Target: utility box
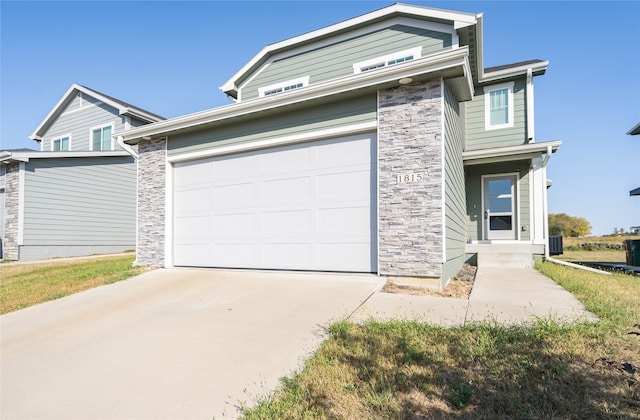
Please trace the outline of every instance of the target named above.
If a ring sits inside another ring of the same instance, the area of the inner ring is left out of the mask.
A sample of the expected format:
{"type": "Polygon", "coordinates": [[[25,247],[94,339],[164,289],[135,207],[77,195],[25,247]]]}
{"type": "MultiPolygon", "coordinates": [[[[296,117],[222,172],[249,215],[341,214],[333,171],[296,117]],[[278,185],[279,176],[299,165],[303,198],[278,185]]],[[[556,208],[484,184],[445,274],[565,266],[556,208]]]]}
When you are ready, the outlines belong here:
{"type": "Polygon", "coordinates": [[[563,254],[563,237],[561,236],[550,236],[549,239],[549,255],[558,255],[563,254]]]}
{"type": "Polygon", "coordinates": [[[626,240],[624,241],[626,252],[626,264],[633,266],[640,266],[640,240],[626,240]]]}

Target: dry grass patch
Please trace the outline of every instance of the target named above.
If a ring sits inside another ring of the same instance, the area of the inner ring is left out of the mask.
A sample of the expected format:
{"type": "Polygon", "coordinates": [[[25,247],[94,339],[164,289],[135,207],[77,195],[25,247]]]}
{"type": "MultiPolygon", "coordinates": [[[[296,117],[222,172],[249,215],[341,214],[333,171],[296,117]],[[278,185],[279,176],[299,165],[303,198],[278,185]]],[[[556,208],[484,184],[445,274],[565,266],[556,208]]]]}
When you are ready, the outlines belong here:
{"type": "Polygon", "coordinates": [[[571,262],[599,262],[622,263],[626,263],[626,254],[624,250],[596,250],[592,251],[582,250],[566,250],[560,255],[554,256],[554,258],[571,262]]]}
{"type": "Polygon", "coordinates": [[[131,266],[135,258],[133,255],[122,256],[36,264],[24,264],[4,266],[0,266],[0,313],[6,313],[47,301],[56,299],[101,285],[112,283],[132,277],[142,273],[144,268],[131,266]]]}
{"type": "Polygon", "coordinates": [[[453,279],[451,279],[445,288],[441,290],[426,288],[401,285],[389,282],[383,287],[382,292],[399,294],[424,295],[453,298],[462,299],[468,299],[473,288],[477,267],[469,264],[464,264],[463,266],[453,279]]]}
{"type": "Polygon", "coordinates": [[[454,418],[458,419],[493,418],[640,418],[640,336],[628,333],[638,330],[633,325],[640,322],[640,283],[637,278],[621,274],[606,276],[545,263],[538,268],[569,290],[602,319],[600,323],[565,324],[549,319],[539,319],[536,325],[507,327],[486,323],[451,329],[414,322],[384,322],[370,321],[361,326],[341,320],[330,327],[330,337],[297,376],[284,381],[280,390],[253,409],[244,411],[245,418],[273,419],[280,418],[391,418],[424,419],[454,418]]]}

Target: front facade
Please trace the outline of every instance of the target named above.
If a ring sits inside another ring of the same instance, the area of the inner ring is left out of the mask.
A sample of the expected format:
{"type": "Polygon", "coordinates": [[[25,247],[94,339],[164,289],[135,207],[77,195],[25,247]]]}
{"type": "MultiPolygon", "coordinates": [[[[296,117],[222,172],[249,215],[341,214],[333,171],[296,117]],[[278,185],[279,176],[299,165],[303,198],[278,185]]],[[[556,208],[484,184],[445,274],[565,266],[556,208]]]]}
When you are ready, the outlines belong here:
{"type": "Polygon", "coordinates": [[[479,248],[488,244],[512,243],[535,255],[546,253],[546,164],[561,142],[536,143],[533,126],[533,78],[544,73],[548,63],[538,60],[485,69],[482,64],[482,15],[398,4],[264,48],[220,88],[236,103],[126,131],[120,141],[138,147],[138,264],[154,266],[186,266],[362,272],[428,279],[442,287],[479,248]]]}
{"type": "Polygon", "coordinates": [[[136,165],[132,155],[114,141],[113,135],[130,128],[162,120],[160,117],[85,87],[73,84],[30,137],[39,143],[40,150],[0,150],[0,226],[2,257],[8,260],[28,260],[118,252],[135,249],[136,165]]]}

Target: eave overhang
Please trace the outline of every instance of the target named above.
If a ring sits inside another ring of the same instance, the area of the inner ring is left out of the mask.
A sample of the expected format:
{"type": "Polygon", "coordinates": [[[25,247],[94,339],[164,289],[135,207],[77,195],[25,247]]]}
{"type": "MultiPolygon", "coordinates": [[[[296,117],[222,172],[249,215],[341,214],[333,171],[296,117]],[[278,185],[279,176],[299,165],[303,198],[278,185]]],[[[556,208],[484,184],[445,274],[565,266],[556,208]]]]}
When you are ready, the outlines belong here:
{"type": "Polygon", "coordinates": [[[450,23],[455,30],[476,24],[479,15],[461,12],[397,3],[385,8],[314,31],[273,44],[265,47],[219,88],[222,91],[232,97],[237,98],[238,87],[235,83],[245,75],[255,70],[271,56],[286,50],[295,48],[302,45],[318,41],[334,35],[355,29],[382,20],[397,16],[401,16],[435,20],[450,23]]]}
{"type": "Polygon", "coordinates": [[[526,76],[529,69],[531,69],[533,76],[543,75],[547,70],[549,63],[548,61],[540,61],[542,62],[533,63],[492,72],[486,73],[482,72],[482,76],[479,80],[478,84],[492,83],[503,80],[526,76]]]}
{"type": "Polygon", "coordinates": [[[640,187],[636,188],[630,191],[630,196],[640,196],[640,187]]]}
{"type": "Polygon", "coordinates": [[[387,67],[368,72],[355,74],[276,95],[236,103],[167,120],[135,128],[120,134],[126,144],[136,144],[140,139],[165,136],[170,133],[250,114],[278,108],[284,106],[293,105],[326,97],[360,90],[388,88],[399,85],[399,79],[412,78],[414,83],[440,77],[447,79],[463,80],[463,83],[456,83],[456,93],[460,101],[470,100],[473,96],[473,83],[468,58],[468,47],[463,47],[434,54],[394,66],[387,67]]]}
{"type": "Polygon", "coordinates": [[[46,152],[35,151],[29,152],[10,152],[0,152],[0,163],[21,162],[28,162],[32,159],[43,159],[66,158],[78,158],[101,157],[113,157],[130,156],[126,151],[74,151],[46,152]]]}
{"type": "Polygon", "coordinates": [[[630,130],[625,134],[632,135],[640,135],[640,122],[634,126],[631,130],[630,130]]]}
{"type": "Polygon", "coordinates": [[[508,161],[532,158],[550,152],[555,153],[562,143],[559,139],[554,141],[533,143],[520,145],[478,150],[466,151],[462,153],[464,165],[472,165],[490,163],[501,161],[508,161]]]}

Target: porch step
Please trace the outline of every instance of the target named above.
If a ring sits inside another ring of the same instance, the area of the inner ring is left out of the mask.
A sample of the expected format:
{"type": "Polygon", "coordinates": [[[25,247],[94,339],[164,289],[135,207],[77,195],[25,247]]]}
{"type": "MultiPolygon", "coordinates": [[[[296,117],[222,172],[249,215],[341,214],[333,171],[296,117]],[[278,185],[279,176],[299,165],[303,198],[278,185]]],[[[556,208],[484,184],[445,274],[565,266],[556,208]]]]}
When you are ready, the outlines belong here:
{"type": "Polygon", "coordinates": [[[516,268],[533,267],[533,254],[545,252],[542,246],[518,243],[483,243],[481,244],[467,244],[466,249],[467,253],[477,254],[477,263],[478,267],[516,268]]]}
{"type": "Polygon", "coordinates": [[[477,261],[478,267],[509,268],[527,268],[533,266],[533,260],[531,252],[500,252],[482,251],[477,253],[477,261]]]}

